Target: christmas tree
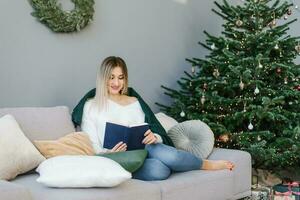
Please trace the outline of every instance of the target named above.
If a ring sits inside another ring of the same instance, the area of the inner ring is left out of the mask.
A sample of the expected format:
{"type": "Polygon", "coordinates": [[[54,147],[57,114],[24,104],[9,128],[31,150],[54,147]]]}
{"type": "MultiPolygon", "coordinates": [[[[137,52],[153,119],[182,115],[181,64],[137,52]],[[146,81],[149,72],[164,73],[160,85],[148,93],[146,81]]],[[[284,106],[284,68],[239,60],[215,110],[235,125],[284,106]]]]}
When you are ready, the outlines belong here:
{"type": "Polygon", "coordinates": [[[293,37],[288,34],[289,25],[298,19],[289,20],[290,15],[299,8],[288,2],[267,0],[244,0],[242,5],[231,5],[225,0],[221,3],[215,2],[218,9],[212,11],[223,18],[225,22],[223,26],[224,30],[221,36],[214,36],[204,31],[207,37],[206,43],[198,42],[210,52],[204,59],[200,58],[185,59],[191,63],[191,72],[184,71],[185,75],[178,81],[179,89],[173,89],[163,86],[165,94],[173,99],[171,105],[165,105],[157,103],[161,110],[172,116],[179,121],[199,119],[208,124],[215,134],[216,146],[224,148],[242,149],[249,152],[252,156],[254,168],[266,169],[275,172],[279,172],[283,169],[300,171],[300,94],[299,90],[300,66],[294,63],[295,58],[300,54],[300,37],[293,37]]]}

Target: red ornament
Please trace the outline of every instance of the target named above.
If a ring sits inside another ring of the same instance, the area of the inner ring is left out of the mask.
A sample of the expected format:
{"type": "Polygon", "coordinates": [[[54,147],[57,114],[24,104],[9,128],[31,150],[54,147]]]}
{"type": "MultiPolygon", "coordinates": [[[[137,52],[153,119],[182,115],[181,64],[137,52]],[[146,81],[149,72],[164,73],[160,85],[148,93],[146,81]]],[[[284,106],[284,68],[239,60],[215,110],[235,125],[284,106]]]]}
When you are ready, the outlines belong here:
{"type": "Polygon", "coordinates": [[[229,140],[230,139],[229,134],[225,133],[226,134],[223,134],[218,137],[218,141],[225,143],[227,143],[229,140]]]}
{"type": "Polygon", "coordinates": [[[281,71],[281,68],[277,68],[276,72],[279,73],[281,73],[282,69],[281,71]]]}
{"type": "Polygon", "coordinates": [[[300,85],[296,86],[295,85],[294,89],[300,91],[300,85]]]}
{"type": "Polygon", "coordinates": [[[292,14],[292,9],[290,7],[287,11],[287,14],[290,15],[292,14]]]}

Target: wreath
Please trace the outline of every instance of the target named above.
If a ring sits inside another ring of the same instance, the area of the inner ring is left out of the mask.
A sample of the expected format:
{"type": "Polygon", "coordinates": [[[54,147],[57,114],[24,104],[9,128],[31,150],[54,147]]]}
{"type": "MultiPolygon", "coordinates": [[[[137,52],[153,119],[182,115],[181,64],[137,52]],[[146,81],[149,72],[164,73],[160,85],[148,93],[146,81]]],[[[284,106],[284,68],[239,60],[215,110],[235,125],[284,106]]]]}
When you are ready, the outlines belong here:
{"type": "Polygon", "coordinates": [[[70,32],[79,31],[85,27],[92,20],[94,11],[93,4],[94,6],[94,0],[71,0],[74,4],[74,9],[70,11],[66,11],[62,10],[61,4],[57,4],[57,0],[30,0],[32,6],[34,10],[31,14],[32,16],[37,17],[39,21],[43,23],[53,31],[56,32],[70,32]]]}

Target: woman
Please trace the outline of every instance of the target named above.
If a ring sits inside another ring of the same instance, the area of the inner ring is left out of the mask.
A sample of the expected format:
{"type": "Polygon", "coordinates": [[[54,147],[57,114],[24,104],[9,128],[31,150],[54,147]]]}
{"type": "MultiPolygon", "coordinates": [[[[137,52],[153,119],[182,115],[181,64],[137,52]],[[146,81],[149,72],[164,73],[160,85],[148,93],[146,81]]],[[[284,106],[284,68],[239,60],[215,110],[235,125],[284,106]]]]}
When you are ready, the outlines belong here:
{"type": "Polygon", "coordinates": [[[101,65],[98,72],[97,77],[96,91],[92,90],[81,100],[74,110],[72,116],[75,124],[81,124],[82,131],[86,132],[90,138],[96,153],[105,153],[127,151],[127,145],[121,141],[111,149],[107,149],[103,148],[104,135],[106,122],[111,122],[124,125],[140,124],[146,121],[149,125],[150,129],[145,132],[143,142],[146,146],[148,152],[148,156],[143,165],[139,170],[133,173],[133,178],[144,180],[160,180],[167,179],[172,172],[180,172],[201,169],[208,170],[233,169],[234,165],[231,162],[222,160],[215,161],[205,160],[201,160],[192,154],[184,151],[175,149],[172,142],[154,115],[149,107],[142,99],[132,88],[128,88],[128,74],[126,65],[123,59],[111,56],[105,59],[101,65]]]}

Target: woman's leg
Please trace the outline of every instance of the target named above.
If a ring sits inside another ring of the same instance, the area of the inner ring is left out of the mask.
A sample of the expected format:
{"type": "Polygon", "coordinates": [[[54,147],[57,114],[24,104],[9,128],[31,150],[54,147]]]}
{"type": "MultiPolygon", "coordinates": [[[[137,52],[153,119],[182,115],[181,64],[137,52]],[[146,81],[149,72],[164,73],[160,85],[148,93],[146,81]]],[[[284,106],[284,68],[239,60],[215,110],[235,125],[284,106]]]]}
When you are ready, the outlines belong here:
{"type": "Polygon", "coordinates": [[[227,169],[231,170],[234,168],[234,164],[229,161],[223,160],[202,160],[192,154],[192,153],[181,150],[176,149],[176,148],[159,143],[157,144],[146,145],[146,149],[148,150],[148,157],[150,158],[154,158],[159,160],[167,166],[173,171],[178,172],[182,172],[186,171],[202,169],[205,170],[216,170],[227,169]]]}
{"type": "Polygon", "coordinates": [[[226,169],[233,170],[234,166],[234,164],[229,161],[225,160],[203,160],[203,164],[201,169],[206,170],[217,170],[226,169]]]}
{"type": "Polygon", "coordinates": [[[159,160],[167,166],[173,171],[177,172],[181,172],[193,170],[198,170],[202,168],[202,160],[190,153],[185,151],[176,149],[176,148],[159,143],[156,144],[146,145],[146,149],[148,150],[148,157],[150,158],[154,158],[159,160]]]}
{"type": "Polygon", "coordinates": [[[145,159],[143,166],[138,170],[132,174],[134,179],[136,179],[148,181],[159,180],[163,180],[167,179],[170,175],[171,174],[171,170],[164,164],[160,161],[156,159],[150,158],[146,158],[148,159],[145,159]]]}

